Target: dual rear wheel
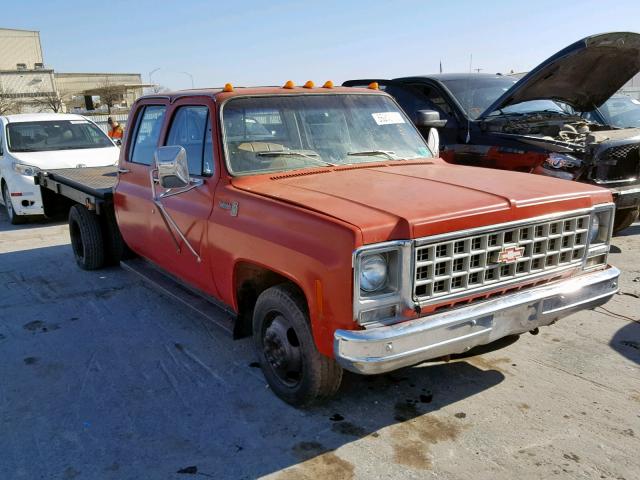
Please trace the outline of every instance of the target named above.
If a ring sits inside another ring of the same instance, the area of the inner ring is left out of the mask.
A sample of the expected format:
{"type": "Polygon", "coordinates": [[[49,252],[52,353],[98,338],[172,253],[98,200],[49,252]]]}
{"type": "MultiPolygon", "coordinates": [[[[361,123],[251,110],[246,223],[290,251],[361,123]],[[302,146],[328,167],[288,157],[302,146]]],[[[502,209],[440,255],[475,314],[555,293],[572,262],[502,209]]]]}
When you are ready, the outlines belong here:
{"type": "Polygon", "coordinates": [[[113,208],[105,208],[103,214],[99,216],[81,205],[77,204],[72,206],[69,212],[69,228],[72,248],[76,262],[80,268],[87,270],[95,270],[107,265],[115,265],[122,259],[129,258],[133,255],[124,242],[117,225],[113,208]]]}

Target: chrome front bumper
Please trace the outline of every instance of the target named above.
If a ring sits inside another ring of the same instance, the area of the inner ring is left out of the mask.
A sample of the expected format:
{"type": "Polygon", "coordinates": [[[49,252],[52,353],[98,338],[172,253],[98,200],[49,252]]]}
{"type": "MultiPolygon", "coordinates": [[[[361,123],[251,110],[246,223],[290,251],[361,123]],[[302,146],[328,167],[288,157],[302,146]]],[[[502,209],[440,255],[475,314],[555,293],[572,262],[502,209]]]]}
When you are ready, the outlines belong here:
{"type": "Polygon", "coordinates": [[[435,314],[385,327],[372,328],[367,330],[336,330],[334,337],[334,352],[336,360],[344,369],[363,374],[377,374],[416,364],[420,362],[450,354],[462,353],[473,347],[490,343],[508,335],[523,333],[551,323],[576,311],[593,308],[607,302],[618,290],[618,278],[621,272],[613,266],[602,270],[587,273],[562,281],[510,294],[442,313],[435,314]]]}

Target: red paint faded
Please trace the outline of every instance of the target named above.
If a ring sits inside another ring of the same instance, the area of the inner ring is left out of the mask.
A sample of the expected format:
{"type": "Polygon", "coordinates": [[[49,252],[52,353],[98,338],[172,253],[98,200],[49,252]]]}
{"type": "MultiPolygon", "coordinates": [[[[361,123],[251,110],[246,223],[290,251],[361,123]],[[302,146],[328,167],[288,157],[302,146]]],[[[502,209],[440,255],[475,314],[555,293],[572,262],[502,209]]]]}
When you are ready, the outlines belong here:
{"type": "Polygon", "coordinates": [[[612,200],[609,191],[581,183],[573,183],[521,173],[452,165],[439,159],[405,162],[368,163],[355,166],[311,168],[287,173],[232,177],[226,167],[220,140],[219,109],[222,102],[237,95],[268,95],[358,93],[387,95],[378,91],[348,88],[272,88],[236,88],[232,93],[215,90],[191,91],[141,99],[134,106],[129,124],[133,126],[141,105],[166,105],[167,110],[159,144],[163,146],[168,123],[177,107],[190,104],[208,106],[212,118],[215,171],[198,189],[163,201],[171,215],[202,257],[200,264],[184,247],[179,253],[151,200],[149,176],[150,166],[131,163],[128,154],[131,138],[127,133],[121,154],[120,167],[131,171],[121,176],[115,193],[117,219],[124,238],[132,249],[169,272],[237,310],[238,273],[245,264],[269,269],[296,283],[305,294],[317,347],[325,356],[333,353],[333,331],[359,328],[353,320],[352,252],[361,245],[399,239],[409,239],[589,207],[612,200]],[[238,203],[238,216],[233,216],[219,205],[238,203]]]}

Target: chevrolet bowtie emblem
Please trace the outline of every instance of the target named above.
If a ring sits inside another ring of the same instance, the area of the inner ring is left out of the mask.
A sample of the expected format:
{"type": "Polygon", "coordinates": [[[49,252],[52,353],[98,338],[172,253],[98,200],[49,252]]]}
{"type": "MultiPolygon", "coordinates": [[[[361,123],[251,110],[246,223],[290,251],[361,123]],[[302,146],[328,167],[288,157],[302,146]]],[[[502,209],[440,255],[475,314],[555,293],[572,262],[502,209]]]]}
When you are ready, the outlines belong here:
{"type": "Polygon", "coordinates": [[[519,258],[523,257],[525,248],[523,247],[518,247],[513,246],[509,247],[504,247],[499,253],[497,259],[497,263],[511,263],[516,262],[519,258]]]}

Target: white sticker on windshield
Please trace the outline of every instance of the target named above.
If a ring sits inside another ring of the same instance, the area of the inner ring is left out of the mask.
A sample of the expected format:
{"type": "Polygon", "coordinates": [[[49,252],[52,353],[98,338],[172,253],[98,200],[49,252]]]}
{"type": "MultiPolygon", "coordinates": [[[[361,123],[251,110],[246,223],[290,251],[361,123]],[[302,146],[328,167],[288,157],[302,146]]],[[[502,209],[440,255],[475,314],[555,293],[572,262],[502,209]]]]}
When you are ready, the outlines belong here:
{"type": "Polygon", "coordinates": [[[70,123],[73,124],[87,124],[90,122],[87,120],[70,120],[70,123]]]}
{"type": "Polygon", "coordinates": [[[636,104],[639,104],[640,106],[640,100],[632,98],[631,101],[636,104]]]}
{"type": "Polygon", "coordinates": [[[381,112],[379,113],[373,113],[371,114],[374,119],[378,125],[401,124],[406,122],[399,112],[381,112]]]}

